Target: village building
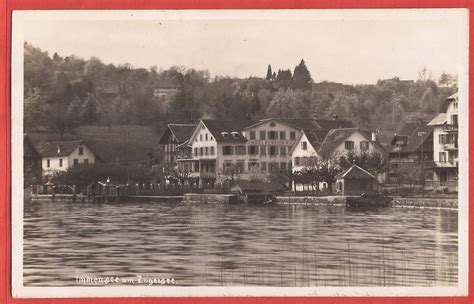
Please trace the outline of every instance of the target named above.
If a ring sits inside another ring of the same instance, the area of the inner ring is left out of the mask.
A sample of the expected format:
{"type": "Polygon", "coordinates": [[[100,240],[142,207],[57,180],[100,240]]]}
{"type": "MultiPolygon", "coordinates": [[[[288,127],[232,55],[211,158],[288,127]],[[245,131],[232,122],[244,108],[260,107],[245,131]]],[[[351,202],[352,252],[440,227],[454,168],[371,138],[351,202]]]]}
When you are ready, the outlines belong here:
{"type": "Polygon", "coordinates": [[[183,147],[182,145],[187,143],[192,134],[196,127],[196,124],[168,124],[164,132],[159,140],[159,144],[163,147],[164,155],[164,161],[168,163],[174,163],[178,158],[183,159],[187,159],[189,155],[185,154],[189,152],[189,150],[185,144],[183,147]],[[182,146],[178,152],[177,146],[182,146]]]}
{"type": "Polygon", "coordinates": [[[374,192],[374,184],[376,179],[374,175],[354,164],[350,168],[343,172],[339,174],[335,177],[336,181],[336,194],[343,195],[353,195],[358,196],[364,194],[370,194],[374,192]]]}
{"type": "Polygon", "coordinates": [[[377,131],[367,131],[357,128],[339,128],[337,129],[331,129],[327,134],[323,141],[319,150],[320,155],[328,159],[346,156],[350,153],[354,153],[356,155],[360,155],[363,153],[378,153],[384,156],[387,156],[387,154],[382,146],[377,141],[377,131]]]}
{"type": "Polygon", "coordinates": [[[65,171],[69,168],[79,164],[86,165],[94,165],[100,158],[94,153],[92,149],[81,140],[76,140],[72,141],[68,141],[46,142],[42,143],[38,148],[41,159],[42,177],[48,177],[58,172],[65,171]]]}
{"type": "MultiPolygon", "coordinates": [[[[189,141],[193,161],[191,165],[194,176],[199,178],[201,186],[227,180],[259,180],[268,181],[273,176],[280,173],[286,173],[292,171],[292,153],[296,144],[303,138],[309,141],[307,145],[315,139],[321,142],[328,130],[336,127],[353,126],[349,122],[337,120],[314,119],[280,119],[273,118],[257,121],[245,120],[239,121],[203,120],[199,123],[189,141]]],[[[189,163],[189,159],[184,160],[189,163]]]]}
{"type": "Polygon", "coordinates": [[[434,189],[441,189],[450,191],[458,191],[458,109],[459,101],[457,92],[447,98],[439,114],[427,124],[433,127],[433,156],[434,164],[432,168],[433,170],[433,179],[430,183],[434,189]]]}
{"type": "Polygon", "coordinates": [[[386,148],[386,150],[389,156],[390,166],[390,171],[389,176],[390,180],[394,182],[398,180],[398,172],[401,167],[409,168],[415,164],[419,164],[428,165],[428,162],[433,161],[433,131],[434,127],[421,120],[414,122],[407,122],[403,123],[386,148]]]}
{"type": "Polygon", "coordinates": [[[169,107],[170,102],[172,102],[181,91],[178,83],[170,80],[161,80],[157,85],[153,92],[153,95],[155,99],[159,102],[161,107],[165,109],[169,107]]]}

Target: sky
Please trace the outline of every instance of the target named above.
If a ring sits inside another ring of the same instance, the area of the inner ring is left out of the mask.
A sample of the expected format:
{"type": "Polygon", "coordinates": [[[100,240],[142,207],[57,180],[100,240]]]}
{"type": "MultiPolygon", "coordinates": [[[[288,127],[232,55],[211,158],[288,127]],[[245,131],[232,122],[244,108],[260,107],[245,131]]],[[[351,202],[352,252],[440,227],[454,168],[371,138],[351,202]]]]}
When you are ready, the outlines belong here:
{"type": "Polygon", "coordinates": [[[14,14],[13,22],[14,34],[23,35],[23,39],[52,54],[56,52],[62,56],[74,55],[87,59],[93,56],[100,58],[105,63],[121,64],[128,63],[137,68],[147,68],[154,66],[164,69],[177,65],[198,69],[207,69],[212,76],[227,76],[243,78],[251,76],[265,77],[268,64],[276,71],[280,69],[293,69],[303,58],[315,82],[327,80],[350,84],[374,83],[378,80],[397,76],[403,79],[417,79],[419,71],[424,67],[430,69],[436,79],[443,72],[456,74],[467,49],[467,14],[462,10],[313,10],[309,11],[225,11],[203,12],[189,11],[117,12],[110,11],[106,13],[98,11],[86,12],[73,11],[65,12],[22,12],[14,14]]]}

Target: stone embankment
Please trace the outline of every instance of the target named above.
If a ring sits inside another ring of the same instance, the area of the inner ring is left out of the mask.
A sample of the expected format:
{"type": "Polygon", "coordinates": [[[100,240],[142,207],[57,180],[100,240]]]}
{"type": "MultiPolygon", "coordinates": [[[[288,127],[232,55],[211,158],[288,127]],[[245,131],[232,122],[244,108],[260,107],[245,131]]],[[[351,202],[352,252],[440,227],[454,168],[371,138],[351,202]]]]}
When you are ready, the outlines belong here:
{"type": "MultiPolygon", "coordinates": [[[[390,206],[397,208],[441,208],[458,209],[458,198],[408,198],[394,197],[391,201],[390,206]]],[[[322,197],[308,196],[276,196],[276,203],[279,204],[305,205],[326,206],[346,206],[347,196],[326,196],[322,197]]]]}

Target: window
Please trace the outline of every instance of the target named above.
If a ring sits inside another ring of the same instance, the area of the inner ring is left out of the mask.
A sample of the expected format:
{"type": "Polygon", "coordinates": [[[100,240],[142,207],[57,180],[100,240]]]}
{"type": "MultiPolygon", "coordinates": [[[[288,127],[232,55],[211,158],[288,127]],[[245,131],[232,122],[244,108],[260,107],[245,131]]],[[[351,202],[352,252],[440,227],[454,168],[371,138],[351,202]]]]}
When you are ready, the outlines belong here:
{"type": "Polygon", "coordinates": [[[287,154],[287,152],[286,154],[287,150],[286,146],[281,146],[280,149],[280,155],[282,156],[286,156],[287,154]]]}
{"type": "Polygon", "coordinates": [[[265,156],[267,153],[267,147],[265,146],[260,146],[260,155],[265,156]]]}
{"type": "Polygon", "coordinates": [[[299,166],[300,164],[300,157],[295,157],[294,160],[294,164],[295,166],[299,166]]]}
{"type": "Polygon", "coordinates": [[[206,142],[208,139],[208,134],[206,132],[205,137],[206,142]]]}
{"type": "Polygon", "coordinates": [[[266,172],[267,170],[267,163],[265,162],[261,162],[260,164],[260,168],[261,172],[266,172]]]}
{"type": "Polygon", "coordinates": [[[205,155],[209,155],[208,154],[209,151],[207,150],[209,150],[208,147],[205,147],[205,155]]]}
{"type": "Polygon", "coordinates": [[[248,149],[248,154],[251,155],[258,155],[258,146],[249,146],[248,149]]]}
{"type": "Polygon", "coordinates": [[[204,150],[203,147],[200,147],[199,151],[200,150],[199,154],[200,152],[200,155],[205,155],[203,154],[204,150]]]}
{"type": "Polygon", "coordinates": [[[439,152],[439,161],[443,163],[446,162],[446,153],[444,152],[439,152]]]}
{"type": "Polygon", "coordinates": [[[61,159],[63,158],[59,159],[59,167],[62,167],[63,165],[63,159],[61,159]]]}
{"type": "Polygon", "coordinates": [[[233,155],[233,146],[223,146],[223,155],[233,155]]]}
{"type": "Polygon", "coordinates": [[[274,156],[278,155],[278,154],[277,150],[278,151],[276,146],[269,146],[269,154],[270,156],[274,156]]]}
{"type": "Polygon", "coordinates": [[[352,141],[345,141],[345,149],[348,150],[353,150],[354,148],[354,142],[352,141]]]}
{"type": "Polygon", "coordinates": [[[257,162],[253,161],[251,162],[249,162],[248,165],[248,169],[249,171],[258,172],[259,166],[259,164],[257,162]]]}
{"type": "Polygon", "coordinates": [[[457,127],[458,123],[458,115],[451,115],[451,123],[452,125],[456,125],[457,127]]]}
{"type": "Polygon", "coordinates": [[[74,166],[78,165],[79,164],[79,160],[78,159],[74,159],[73,162],[74,166]]]}
{"type": "Polygon", "coordinates": [[[244,168],[245,162],[243,161],[238,161],[236,165],[236,173],[240,173],[238,174],[244,173],[244,168]]]}
{"type": "Polygon", "coordinates": [[[214,147],[210,147],[210,155],[214,155],[215,151],[214,152],[214,147]]]}
{"type": "Polygon", "coordinates": [[[87,159],[84,159],[84,165],[87,165],[85,166],[89,165],[89,159],[85,158],[87,159]]]}
{"type": "Polygon", "coordinates": [[[235,154],[238,155],[245,155],[246,153],[246,147],[244,146],[236,146],[235,149],[235,154]]]}
{"type": "Polygon", "coordinates": [[[269,162],[269,171],[270,173],[275,172],[278,170],[277,165],[278,163],[271,162],[270,164],[269,162]]]}
{"type": "Polygon", "coordinates": [[[250,131],[250,140],[255,140],[256,138],[256,136],[255,131],[250,131]]]}
{"type": "Polygon", "coordinates": [[[79,147],[79,152],[78,150],[79,154],[80,155],[84,155],[84,147],[79,147]]]}
{"type": "Polygon", "coordinates": [[[275,131],[269,131],[268,134],[268,139],[273,140],[277,139],[277,132],[275,131]]]}
{"type": "Polygon", "coordinates": [[[369,150],[369,142],[367,141],[361,141],[360,144],[360,150],[365,151],[369,150]]]}
{"type": "Polygon", "coordinates": [[[260,131],[260,140],[266,140],[266,131],[260,131]]]}
{"type": "Polygon", "coordinates": [[[194,155],[197,156],[198,154],[198,148],[194,148],[194,155]]]}
{"type": "Polygon", "coordinates": [[[47,165],[46,165],[49,169],[50,165],[50,159],[47,159],[46,163],[47,161],[47,165]]]}
{"type": "Polygon", "coordinates": [[[202,134],[200,134],[199,139],[199,141],[203,141],[202,134]]]}
{"type": "Polygon", "coordinates": [[[301,146],[302,150],[307,150],[307,142],[303,141],[302,143],[301,141],[301,146]]]}
{"type": "Polygon", "coordinates": [[[286,140],[286,132],[284,131],[280,131],[280,140],[286,140]]]}
{"type": "Polygon", "coordinates": [[[458,102],[454,102],[453,104],[453,108],[456,109],[458,108],[458,102]]]}
{"type": "Polygon", "coordinates": [[[286,162],[281,162],[280,165],[280,170],[285,171],[286,171],[286,164],[287,166],[286,162]]]}
{"type": "Polygon", "coordinates": [[[295,140],[296,138],[296,133],[293,131],[291,131],[290,134],[290,140],[295,140]]]}
{"type": "Polygon", "coordinates": [[[444,134],[439,134],[439,143],[442,144],[446,143],[446,135],[444,134]]]}
{"type": "Polygon", "coordinates": [[[224,174],[225,173],[231,173],[233,169],[233,166],[232,162],[224,162],[223,167],[224,174]]]}

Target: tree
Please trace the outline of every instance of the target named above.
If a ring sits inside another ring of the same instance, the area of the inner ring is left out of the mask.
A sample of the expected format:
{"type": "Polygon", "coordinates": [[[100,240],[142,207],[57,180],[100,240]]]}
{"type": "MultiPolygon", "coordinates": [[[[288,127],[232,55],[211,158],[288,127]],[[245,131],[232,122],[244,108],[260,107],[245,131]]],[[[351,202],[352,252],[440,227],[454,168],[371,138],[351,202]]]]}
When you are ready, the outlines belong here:
{"type": "Polygon", "coordinates": [[[267,81],[272,81],[273,79],[273,75],[271,65],[269,64],[268,66],[266,78],[267,81]]]}
{"type": "Polygon", "coordinates": [[[287,89],[292,87],[293,83],[293,78],[290,70],[279,70],[275,80],[278,87],[283,89],[287,89]]]}
{"type": "Polygon", "coordinates": [[[293,77],[293,84],[295,89],[303,90],[307,90],[311,89],[312,78],[310,73],[306,66],[306,65],[303,59],[302,59],[299,65],[296,66],[294,70],[293,77]]]}

